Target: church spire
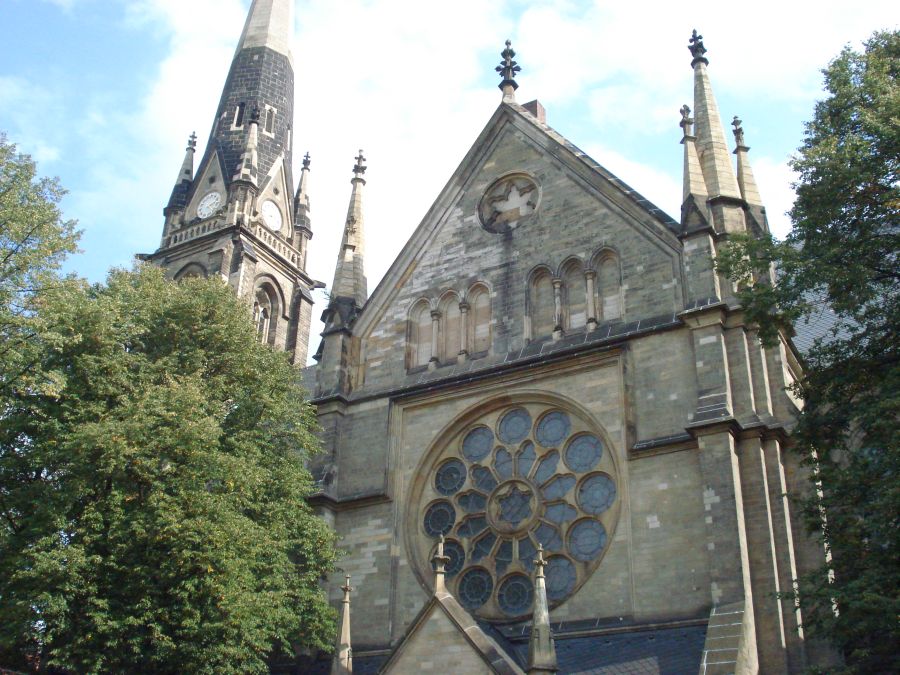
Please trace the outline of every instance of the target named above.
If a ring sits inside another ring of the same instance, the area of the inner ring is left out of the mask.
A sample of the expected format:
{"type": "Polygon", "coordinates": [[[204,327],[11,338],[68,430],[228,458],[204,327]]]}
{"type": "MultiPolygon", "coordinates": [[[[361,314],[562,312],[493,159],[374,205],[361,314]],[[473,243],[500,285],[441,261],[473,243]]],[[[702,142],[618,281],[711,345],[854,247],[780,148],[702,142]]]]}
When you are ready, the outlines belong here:
{"type": "Polygon", "coordinates": [[[352,652],[350,626],[350,594],[354,590],[350,585],[351,576],[347,575],[345,579],[345,585],[340,588],[344,593],[342,602],[340,631],[338,635],[336,648],[332,662],[331,675],[348,675],[352,673],[352,652]]]}
{"type": "Polygon", "coordinates": [[[194,169],[194,158],[197,142],[197,138],[196,133],[192,133],[188,141],[184,159],[168,203],[166,210],[167,217],[172,210],[183,210],[187,203],[188,196],[193,179],[194,169]]]}
{"type": "Polygon", "coordinates": [[[703,37],[694,29],[689,48],[693,57],[692,64],[694,71],[694,112],[696,123],[695,133],[698,154],[703,176],[709,196],[714,199],[718,197],[741,199],[729,153],[726,138],[716,100],[713,93],[707,70],[708,60],[704,55],[707,51],[703,43],[703,37]]]}
{"type": "Polygon", "coordinates": [[[528,675],[550,675],[558,672],[558,667],[555,647],[550,626],[544,567],[548,564],[544,558],[542,545],[538,546],[538,558],[534,561],[535,569],[535,587],[533,619],[530,638],[527,671],[528,675]]]}
{"type": "Polygon", "coordinates": [[[683,202],[687,202],[692,195],[700,205],[705,205],[708,195],[701,168],[696,146],[696,138],[693,134],[693,128],[694,120],[691,116],[691,108],[685,104],[681,109],[682,118],[680,125],[683,131],[683,137],[681,142],[684,146],[684,168],[683,191],[683,202]]]}
{"type": "Polygon", "coordinates": [[[303,159],[300,179],[294,200],[294,245],[301,253],[301,267],[305,268],[309,241],[312,237],[310,210],[309,179],[311,160],[308,151],[303,159]]]}
{"type": "Polygon", "coordinates": [[[363,189],[366,183],[364,175],[367,168],[362,149],[360,151],[353,169],[352,192],[331,292],[331,305],[340,302],[351,304],[355,313],[363,306],[367,298],[367,284],[364,268],[364,223],[362,203],[363,189]]]}
{"type": "Polygon", "coordinates": [[[750,149],[745,143],[744,131],[742,125],[742,120],[735,116],[732,123],[736,146],[734,153],[737,158],[737,178],[742,197],[751,206],[762,206],[762,202],[752,169],[749,162],[748,153],[750,149]]]}

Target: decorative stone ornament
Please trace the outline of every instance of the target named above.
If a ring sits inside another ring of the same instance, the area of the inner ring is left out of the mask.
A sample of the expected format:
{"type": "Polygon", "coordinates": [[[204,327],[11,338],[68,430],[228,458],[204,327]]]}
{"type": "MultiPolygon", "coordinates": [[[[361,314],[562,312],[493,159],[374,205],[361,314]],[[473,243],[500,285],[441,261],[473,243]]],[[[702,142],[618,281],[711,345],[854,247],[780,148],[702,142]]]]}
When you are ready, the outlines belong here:
{"type": "Polygon", "coordinates": [[[445,586],[468,611],[489,620],[521,620],[531,614],[534,596],[531,578],[535,556],[541,546],[546,552],[547,598],[555,607],[573,594],[599,566],[614,533],[619,511],[617,466],[607,438],[592,419],[577,408],[549,396],[536,396],[512,401],[508,398],[479,408],[452,425],[446,435],[438,439],[416,472],[407,519],[411,558],[423,584],[430,585],[436,552],[444,559],[445,586]]]}
{"type": "Polygon", "coordinates": [[[494,182],[486,191],[480,202],[478,209],[480,220],[485,230],[498,234],[506,233],[514,229],[536,212],[540,203],[541,191],[535,180],[528,175],[521,172],[504,176],[494,182]]]}

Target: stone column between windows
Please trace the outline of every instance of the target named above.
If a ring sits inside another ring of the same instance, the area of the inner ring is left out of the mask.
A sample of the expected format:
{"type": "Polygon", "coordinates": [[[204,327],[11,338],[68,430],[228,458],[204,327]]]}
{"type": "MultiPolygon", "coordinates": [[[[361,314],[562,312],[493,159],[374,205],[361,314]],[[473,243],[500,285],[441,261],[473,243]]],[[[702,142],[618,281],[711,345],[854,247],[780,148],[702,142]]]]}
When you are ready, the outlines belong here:
{"type": "Polygon", "coordinates": [[[552,281],[554,292],[555,315],[554,338],[557,339],[561,336],[563,328],[562,301],[561,291],[563,282],[561,278],[553,278],[552,281]]]}
{"type": "Polygon", "coordinates": [[[595,295],[595,285],[596,273],[593,269],[585,271],[586,291],[587,330],[591,331],[595,329],[598,322],[597,317],[595,295]]]}
{"type": "Polygon", "coordinates": [[[463,361],[468,354],[467,346],[468,326],[470,304],[466,302],[460,302],[459,307],[461,316],[460,323],[460,349],[458,355],[463,361]]]}
{"type": "Polygon", "coordinates": [[[439,360],[438,356],[439,346],[439,325],[441,314],[438,310],[432,310],[431,313],[432,324],[431,345],[431,353],[430,363],[436,364],[439,360]]]}

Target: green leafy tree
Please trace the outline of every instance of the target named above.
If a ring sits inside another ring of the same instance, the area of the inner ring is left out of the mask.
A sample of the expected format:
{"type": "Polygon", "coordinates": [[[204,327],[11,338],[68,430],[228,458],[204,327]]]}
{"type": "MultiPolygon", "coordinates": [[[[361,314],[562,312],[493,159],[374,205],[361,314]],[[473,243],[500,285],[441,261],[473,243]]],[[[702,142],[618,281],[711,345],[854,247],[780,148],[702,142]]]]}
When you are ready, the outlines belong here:
{"type": "Polygon", "coordinates": [[[34,335],[34,303],[44,290],[59,283],[58,270],[65,257],[76,250],[77,238],[74,221],[63,219],[58,203],[65,193],[56,179],[37,178],[36,165],[29,156],[18,153],[16,146],[8,142],[6,136],[0,132],[0,396],[29,375],[33,362],[29,355],[29,344],[34,335]]]}
{"type": "Polygon", "coordinates": [[[813,321],[819,328],[828,327],[807,351],[805,377],[796,388],[805,403],[792,439],[808,462],[814,483],[803,505],[811,531],[822,539],[831,557],[821,569],[801,580],[799,598],[810,633],[827,639],[843,654],[847,673],[900,673],[900,351],[900,260],[900,84],[900,32],[874,33],[861,54],[847,47],[824,71],[828,98],[818,103],[793,167],[798,173],[796,201],[790,213],[794,227],[784,241],[737,237],[719,261],[719,269],[741,285],[739,295],[748,317],[770,343],[799,322],[813,321]],[[777,284],[771,284],[769,269],[777,269],[777,284]]]}
{"type": "Polygon", "coordinates": [[[152,266],[113,272],[102,286],[70,285],[42,294],[39,373],[54,386],[18,388],[8,399],[0,424],[0,617],[0,659],[19,655],[18,666],[62,668],[77,673],[267,673],[266,662],[273,650],[329,647],[335,621],[320,583],[335,561],[334,535],[304,501],[313,488],[303,449],[315,449],[315,416],[298,383],[298,373],[284,356],[257,342],[246,308],[221,281],[195,279],[173,284],[152,266]]]}

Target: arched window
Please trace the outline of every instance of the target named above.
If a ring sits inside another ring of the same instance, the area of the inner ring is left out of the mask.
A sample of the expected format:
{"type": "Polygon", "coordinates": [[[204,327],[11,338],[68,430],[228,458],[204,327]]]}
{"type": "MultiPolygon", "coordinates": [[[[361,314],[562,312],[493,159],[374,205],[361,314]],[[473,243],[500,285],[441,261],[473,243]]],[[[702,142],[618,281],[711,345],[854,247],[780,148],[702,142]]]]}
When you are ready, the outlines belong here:
{"type": "Polygon", "coordinates": [[[278,296],[274,289],[268,284],[263,284],[257,288],[254,299],[253,318],[259,340],[263,343],[273,345],[276,337],[277,318],[279,314],[279,305],[278,296]]]}
{"type": "Polygon", "coordinates": [[[573,259],[566,262],[562,269],[561,276],[565,293],[566,328],[577,329],[585,326],[588,318],[587,309],[587,295],[586,280],[581,260],[573,259]]]}
{"type": "Polygon", "coordinates": [[[486,287],[479,285],[470,291],[468,298],[469,308],[469,334],[467,342],[469,351],[474,354],[489,351],[491,347],[492,338],[491,327],[491,302],[490,295],[486,287]]]}
{"type": "Polygon", "coordinates": [[[445,295],[441,302],[440,307],[441,322],[440,351],[439,360],[446,361],[456,358],[461,349],[461,314],[459,296],[452,292],[445,295]]]}
{"type": "Polygon", "coordinates": [[[432,322],[430,306],[426,300],[420,300],[413,308],[410,313],[408,347],[408,363],[410,367],[427,365],[432,357],[432,322]]]}
{"type": "Polygon", "coordinates": [[[553,280],[549,270],[542,269],[533,274],[529,288],[529,302],[531,325],[531,337],[538,338],[552,334],[556,323],[555,316],[556,312],[554,295],[553,280]]]}
{"type": "Polygon", "coordinates": [[[599,257],[597,265],[597,279],[600,317],[604,321],[621,319],[624,313],[619,262],[617,256],[611,251],[604,251],[599,257]]]}
{"type": "Polygon", "coordinates": [[[206,270],[199,263],[190,263],[182,268],[174,277],[175,281],[180,281],[184,279],[193,278],[207,278],[206,270]]]}

